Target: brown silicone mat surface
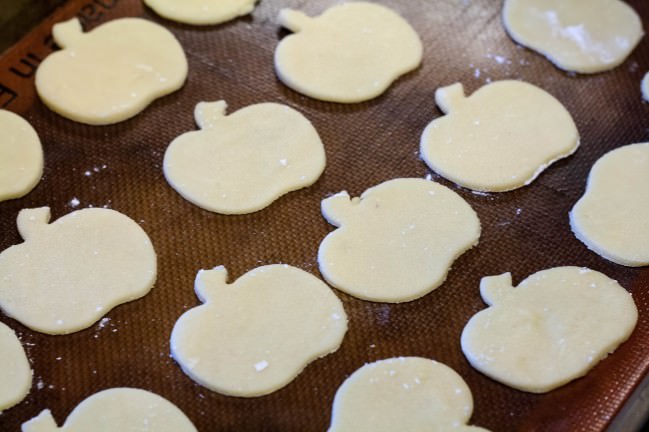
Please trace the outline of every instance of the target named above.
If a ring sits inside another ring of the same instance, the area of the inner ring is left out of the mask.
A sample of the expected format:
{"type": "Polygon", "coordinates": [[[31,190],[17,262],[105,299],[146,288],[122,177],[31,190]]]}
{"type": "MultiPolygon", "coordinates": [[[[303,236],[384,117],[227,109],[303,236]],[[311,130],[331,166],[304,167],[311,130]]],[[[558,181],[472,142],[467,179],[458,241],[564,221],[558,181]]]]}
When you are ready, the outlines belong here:
{"type": "MultiPolygon", "coordinates": [[[[423,66],[398,80],[383,96],[367,103],[344,105],[320,102],[295,93],[276,80],[272,60],[275,46],[286,33],[275,24],[279,9],[292,6],[314,16],[338,1],[262,0],[251,15],[219,26],[192,27],[163,20],[136,0],[70,0],[0,58],[0,105],[24,115],[41,135],[46,161],[43,180],[27,197],[0,203],[0,251],[21,241],[14,223],[19,209],[50,205],[53,220],[81,207],[108,206],[136,219],[151,237],[158,255],[159,274],[155,287],[148,296],[110,311],[102,324],[67,336],[46,336],[30,330],[1,314],[0,319],[19,333],[34,368],[34,382],[27,400],[0,415],[0,431],[18,431],[21,423],[49,407],[60,424],[83,398],[100,390],[117,386],[139,387],[158,393],[178,405],[201,431],[323,431],[328,427],[333,394],[346,377],[365,363],[393,356],[424,356],[446,363],[463,376],[472,390],[476,406],[470,423],[499,431],[604,431],[649,369],[649,268],[625,268],[596,256],[571,234],[567,212],[582,194],[591,165],[604,153],[621,145],[649,140],[649,105],[641,101],[639,82],[649,67],[649,43],[645,37],[626,62],[612,71],[591,76],[575,76],[556,69],[544,58],[513,43],[502,30],[499,0],[384,0],[379,2],[396,10],[412,24],[425,42],[423,66]],[[369,187],[396,177],[426,177],[430,172],[418,156],[419,136],[428,122],[441,115],[434,102],[435,88],[460,81],[470,94],[489,80],[522,79],[548,90],[570,110],[581,133],[581,147],[574,155],[551,166],[532,185],[509,193],[481,195],[459,188],[432,173],[432,178],[454,189],[478,212],[484,230],[479,245],[459,258],[441,288],[416,301],[397,305],[364,302],[337,291],[350,318],[349,329],[340,351],[310,364],[293,382],[271,395],[250,399],[227,397],[208,391],[191,381],[169,356],[169,336],[175,321],[184,311],[199,304],[192,287],[197,270],[225,264],[232,280],[261,264],[288,263],[319,276],[316,259],[319,242],[333,228],[320,216],[320,199],[345,189],[356,197],[369,187]],[[536,271],[560,265],[587,266],[615,278],[632,293],[641,314],[631,339],[584,377],[548,394],[536,395],[516,391],[492,381],[471,368],[460,351],[459,336],[468,318],[485,307],[477,291],[480,277],[511,271],[516,283],[536,271]],[[317,128],[327,149],[327,168],[315,186],[288,194],[260,212],[242,216],[225,216],[203,211],[183,199],[166,184],[161,168],[164,151],[173,137],[196,128],[192,113],[197,101],[226,99],[230,112],[264,100],[288,104],[305,114],[317,128]],[[53,49],[49,34],[51,23],[79,15],[86,30],[120,16],[140,16],[163,25],[177,36],[189,56],[189,77],[184,89],[157,101],[135,118],[112,126],[92,127],[75,123],[52,113],[33,94],[33,67],[53,49]]],[[[640,13],[649,29],[649,2],[637,0],[628,2],[640,13]]]]}

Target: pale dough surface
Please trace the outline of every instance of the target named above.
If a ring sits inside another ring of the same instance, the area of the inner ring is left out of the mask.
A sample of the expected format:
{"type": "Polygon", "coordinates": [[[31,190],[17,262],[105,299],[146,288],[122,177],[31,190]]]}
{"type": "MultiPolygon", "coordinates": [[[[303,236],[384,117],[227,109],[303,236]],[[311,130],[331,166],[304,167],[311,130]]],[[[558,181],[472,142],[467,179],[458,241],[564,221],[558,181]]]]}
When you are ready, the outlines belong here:
{"type": "Polygon", "coordinates": [[[18,230],[25,243],[12,246],[0,253],[0,307],[4,313],[34,330],[50,334],[66,334],[89,327],[116,305],[142,297],[149,292],[156,279],[156,255],[149,238],[139,225],[126,216],[114,210],[97,208],[83,209],[68,214],[49,224],[50,212],[48,207],[21,210],[17,219],[18,230]]]}
{"type": "Polygon", "coordinates": [[[209,103],[202,102],[196,106],[195,117],[201,130],[186,133],[173,140],[165,154],[163,166],[165,176],[170,185],[187,200],[207,210],[227,214],[240,214],[254,212],[267,206],[285,193],[311,185],[319,178],[325,167],[326,160],[324,147],[315,128],[301,113],[287,106],[274,103],[255,104],[241,109],[230,115],[225,115],[226,105],[224,101],[209,103]]]}
{"type": "Polygon", "coordinates": [[[21,117],[9,111],[0,109],[0,201],[21,197],[27,194],[38,184],[43,172],[43,152],[39,137],[31,125],[21,117]]]}
{"type": "Polygon", "coordinates": [[[431,122],[425,129],[421,137],[420,150],[421,157],[430,168],[446,178],[460,185],[477,191],[502,192],[528,185],[547,167],[555,161],[573,153],[579,145],[579,135],[572,117],[559,101],[542,89],[521,81],[506,80],[492,83],[481,88],[469,97],[465,97],[462,85],[456,84],[438,89],[435,94],[437,105],[446,115],[431,122]]]}
{"type": "Polygon", "coordinates": [[[641,90],[642,96],[644,100],[649,102],[649,72],[647,72],[644,76],[642,81],[641,84],[641,90]]]}
{"type": "Polygon", "coordinates": [[[560,267],[536,272],[513,288],[510,274],[483,278],[480,285],[481,296],[490,307],[473,316],[464,328],[461,339],[462,350],[471,364],[484,374],[506,385],[521,390],[536,393],[547,392],[584,375],[628,338],[635,327],[638,313],[631,295],[615,281],[600,273],[586,268],[570,267],[560,267]]]}
{"type": "Polygon", "coordinates": [[[87,33],[83,33],[79,20],[74,18],[53,27],[52,34],[54,41],[63,49],[48,56],[40,65],[36,74],[36,89],[43,102],[52,110],[65,117],[78,122],[94,125],[102,125],[120,122],[136,115],[154,100],[179,89],[184,84],[188,66],[184,51],[173,34],[158,24],[140,18],[122,18],[105,23],[87,33]]]}
{"type": "Polygon", "coordinates": [[[558,67],[565,70],[583,73],[595,73],[611,69],[622,63],[635,47],[643,36],[642,22],[636,12],[621,0],[505,0],[503,10],[503,22],[508,33],[515,41],[544,55],[558,67]]]}
{"type": "Polygon", "coordinates": [[[32,383],[32,369],[22,346],[14,331],[9,327],[0,322],[0,412],[17,404],[25,398],[29,391],[32,383]]]}
{"type": "Polygon", "coordinates": [[[361,431],[384,432],[450,432],[487,432],[486,429],[466,425],[473,411],[473,401],[471,391],[461,377],[449,367],[436,361],[418,357],[398,357],[379,361],[365,365],[348,377],[338,390],[334,400],[331,424],[328,432],[357,432],[361,431]]]}
{"type": "Polygon", "coordinates": [[[291,266],[278,264],[259,267],[250,271],[231,284],[226,284],[227,272],[224,267],[199,271],[194,288],[200,300],[205,303],[184,313],[175,324],[171,337],[171,354],[187,375],[201,385],[213,391],[231,396],[250,397],[266,395],[287,385],[312,361],[339,349],[347,329],[347,317],[341,302],[329,287],[313,275],[291,266]]]}
{"type": "Polygon", "coordinates": [[[145,4],[151,8],[158,14],[168,19],[179,22],[195,25],[209,25],[222,23],[247,14],[253,11],[256,0],[148,0],[144,0],[145,4]]]}
{"type": "Polygon", "coordinates": [[[390,9],[376,4],[361,2],[351,2],[333,6],[318,17],[312,18],[298,11],[284,9],[280,12],[279,21],[282,26],[295,33],[282,39],[275,52],[275,69],[279,79],[292,89],[313,98],[332,102],[351,103],[365,101],[379,96],[401,75],[417,68],[422,60],[422,43],[414,29],[401,17],[390,9]]]}
{"type": "Polygon", "coordinates": [[[58,427],[50,411],[46,409],[36,417],[24,423],[21,428],[22,432],[165,432],[198,432],[193,424],[179,408],[164,398],[148,391],[132,388],[111,388],[97,393],[83,400],[70,414],[63,425],[58,427]]]}
{"type": "Polygon", "coordinates": [[[322,212],[327,221],[338,228],[326,236],[319,247],[318,260],[321,273],[331,285],[347,293],[365,300],[396,303],[413,300],[426,294],[442,284],[454,260],[477,243],[480,235],[480,222],[476,214],[466,201],[450,189],[437,183],[418,178],[403,178],[388,181],[367,190],[358,198],[351,199],[347,192],[342,192],[322,201],[322,212]]]}
{"type": "Polygon", "coordinates": [[[627,266],[649,266],[649,143],[639,143],[624,146],[611,151],[600,158],[593,166],[589,175],[585,193],[570,212],[570,224],[574,233],[587,247],[610,261],[627,266]]]}

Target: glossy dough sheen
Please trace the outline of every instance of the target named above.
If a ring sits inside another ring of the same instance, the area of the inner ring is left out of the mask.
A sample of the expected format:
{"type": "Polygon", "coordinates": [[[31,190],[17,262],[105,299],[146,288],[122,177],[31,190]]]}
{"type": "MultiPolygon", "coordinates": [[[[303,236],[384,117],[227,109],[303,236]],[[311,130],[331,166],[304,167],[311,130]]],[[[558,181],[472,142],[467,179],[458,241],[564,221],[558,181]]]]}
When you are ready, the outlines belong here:
{"type": "Polygon", "coordinates": [[[131,388],[113,388],[101,391],[85,399],[70,413],[63,426],[58,427],[50,411],[46,409],[36,417],[24,423],[21,428],[22,432],[136,432],[197,432],[196,428],[180,409],[167,400],[153,393],[143,390],[131,388]]]}
{"type": "Polygon", "coordinates": [[[187,200],[207,210],[227,214],[242,214],[257,211],[269,205],[283,194],[313,184],[324,170],[326,159],[323,145],[316,130],[302,114],[287,106],[274,103],[264,103],[249,106],[225,117],[226,102],[220,101],[212,103],[198,103],[195,115],[201,130],[183,134],[174,140],[167,149],[164,159],[164,174],[170,185],[187,200]]]}
{"type": "Polygon", "coordinates": [[[422,44],[418,35],[406,21],[390,9],[376,4],[360,2],[335,5],[318,17],[312,19],[301,12],[285,9],[280,12],[279,19],[281,25],[296,34],[285,37],[279,44],[275,53],[275,71],[282,82],[296,91],[316,99],[334,102],[351,103],[365,101],[380,95],[401,75],[418,67],[422,58],[422,44]]]}
{"type": "Polygon", "coordinates": [[[594,164],[589,176],[585,194],[575,205],[570,213],[570,225],[577,238],[585,243],[587,247],[610,261],[627,266],[649,266],[649,143],[638,143],[621,147],[607,153],[594,164]]]}
{"type": "Polygon", "coordinates": [[[22,401],[28,393],[30,389],[32,381],[32,370],[24,350],[19,340],[13,330],[1,322],[0,324],[0,412],[12,407],[22,401]]]}
{"type": "Polygon", "coordinates": [[[570,115],[560,102],[544,90],[524,82],[507,80],[495,82],[482,87],[469,97],[465,97],[461,83],[438,89],[435,95],[437,104],[446,115],[431,122],[423,132],[420,145],[421,157],[431,169],[448,179],[460,185],[477,191],[500,192],[516,189],[532,182],[544,169],[557,160],[572,154],[578,148],[579,136],[575,124],[570,115]]]}
{"type": "Polygon", "coordinates": [[[156,256],[149,238],[139,225],[126,216],[114,210],[94,208],[75,211],[48,225],[50,214],[48,207],[23,210],[18,215],[18,229],[25,242],[6,249],[0,255],[0,307],[5,314],[16,319],[33,330],[51,334],[66,334],[89,327],[116,305],[142,297],[149,292],[156,278],[156,256]]]}
{"type": "Polygon", "coordinates": [[[363,366],[346,379],[337,392],[334,400],[331,425],[328,432],[358,432],[362,431],[383,432],[420,432],[424,431],[487,432],[484,428],[466,426],[473,410],[473,401],[470,389],[459,375],[450,368],[433,360],[416,357],[401,357],[379,361],[363,366]]]}
{"type": "Polygon", "coordinates": [[[52,34],[55,42],[64,49],[48,56],[40,65],[36,74],[36,88],[40,97],[49,108],[63,116],[79,122],[94,125],[102,125],[120,122],[136,115],[154,100],[181,88],[187,75],[187,61],[182,48],[172,33],[155,23],[140,18],[124,18],[111,21],[100,26],[87,33],[83,33],[78,18],[54,25],[52,34]]]}
{"type": "Polygon", "coordinates": [[[179,22],[195,25],[202,25],[219,24],[249,13],[253,10],[256,0],[144,0],[145,4],[151,8],[158,14],[168,19],[179,22]]]}
{"type": "Polygon", "coordinates": [[[442,284],[452,263],[458,256],[477,244],[480,234],[480,222],[475,212],[458,194],[439,184],[422,179],[409,178],[390,180],[367,190],[358,198],[351,199],[345,191],[322,201],[322,211],[325,218],[338,229],[327,235],[319,247],[318,260],[321,273],[330,284],[347,293],[365,300],[396,303],[413,300],[426,294],[442,284]]]}
{"type": "Polygon", "coordinates": [[[510,36],[517,42],[543,54],[558,67],[565,70],[583,73],[595,73],[611,69],[623,62],[639,42],[643,34],[641,19],[632,8],[621,0],[505,0],[503,10],[503,22],[510,36]]]}
{"type": "Polygon", "coordinates": [[[21,197],[27,194],[38,184],[43,172],[43,153],[39,137],[31,125],[21,117],[9,111],[0,110],[0,201],[21,197]]]}
{"type": "Polygon", "coordinates": [[[309,273],[287,265],[266,265],[250,271],[231,284],[226,284],[227,272],[223,267],[198,272],[195,287],[197,295],[205,304],[185,312],[175,324],[171,337],[171,351],[174,358],[194,381],[214,391],[230,396],[251,397],[268,394],[288,384],[312,361],[337,350],[347,330],[347,318],[341,302],[327,285],[309,273]]]}
{"type": "Polygon", "coordinates": [[[645,101],[649,102],[649,72],[647,72],[644,76],[642,81],[641,84],[641,90],[642,96],[645,101]]]}
{"type": "Polygon", "coordinates": [[[490,307],[473,316],[464,328],[461,339],[462,351],[474,367],[491,378],[516,389],[537,393],[547,392],[584,375],[630,336],[636,324],[638,312],[631,295],[615,281],[600,273],[586,268],[558,267],[535,273],[513,288],[510,274],[483,278],[480,287],[482,297],[490,307]]]}

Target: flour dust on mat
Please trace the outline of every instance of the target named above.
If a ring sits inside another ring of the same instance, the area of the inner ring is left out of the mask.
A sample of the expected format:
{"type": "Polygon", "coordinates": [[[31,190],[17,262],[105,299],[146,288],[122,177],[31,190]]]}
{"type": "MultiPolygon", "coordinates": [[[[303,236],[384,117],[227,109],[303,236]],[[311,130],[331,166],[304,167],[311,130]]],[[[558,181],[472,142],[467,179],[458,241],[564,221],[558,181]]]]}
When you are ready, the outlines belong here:
{"type": "Polygon", "coordinates": [[[559,101],[543,90],[525,82],[507,80],[491,83],[481,88],[469,97],[465,97],[462,84],[455,84],[437,89],[435,95],[436,103],[446,115],[431,122],[425,129],[421,137],[420,148],[421,157],[430,168],[444,177],[464,187],[483,192],[503,192],[522,187],[530,183],[552,163],[575,152],[579,144],[579,135],[572,117],[559,101]]]}
{"type": "Polygon", "coordinates": [[[432,291],[443,283],[451,266],[457,257],[477,244],[480,236],[480,221],[471,206],[459,195],[441,184],[417,178],[403,178],[388,181],[368,189],[358,198],[350,198],[347,192],[341,192],[322,201],[322,213],[327,221],[338,228],[326,236],[319,247],[318,260],[320,270],[326,281],[336,288],[356,297],[371,301],[397,303],[414,300],[432,291]]]}
{"type": "Polygon", "coordinates": [[[285,105],[270,103],[255,104],[241,109],[230,115],[225,115],[227,104],[223,101],[209,103],[201,102],[195,108],[195,119],[201,130],[184,133],[172,141],[165,153],[163,167],[165,177],[171,186],[187,200],[203,209],[224,214],[241,214],[254,212],[263,209],[284,194],[310,185],[317,181],[325,167],[326,159],[324,147],[317,132],[310,122],[299,112],[285,105]]]}
{"type": "Polygon", "coordinates": [[[17,226],[24,243],[12,246],[0,253],[0,307],[6,315],[15,319],[33,330],[50,334],[67,334],[90,327],[115,306],[142,297],[150,291],[156,279],[156,255],[149,237],[132,219],[114,210],[95,208],[78,210],[66,215],[51,223],[49,207],[22,210],[18,215],[17,226]]]}
{"type": "Polygon", "coordinates": [[[347,317],[341,302],[327,285],[311,274],[292,266],[276,264],[259,267],[250,271],[231,284],[227,284],[227,271],[223,266],[209,270],[201,270],[196,277],[195,288],[197,296],[204,304],[185,312],[175,324],[171,337],[171,354],[191,379],[213,391],[230,396],[253,397],[269,394],[289,384],[311,361],[336,351],[341,344],[347,329],[347,317]]]}
{"type": "Polygon", "coordinates": [[[483,432],[489,432],[485,429],[466,425],[470,418],[473,410],[473,401],[471,392],[464,380],[448,366],[430,359],[418,357],[400,357],[387,359],[364,365],[347,378],[337,391],[333,405],[331,424],[328,432],[356,432],[360,431],[387,432],[401,431],[406,432],[429,431],[483,432]]]}
{"type": "Polygon", "coordinates": [[[516,389],[536,393],[548,392],[584,375],[600,361],[611,353],[630,336],[637,322],[638,312],[631,295],[614,280],[601,273],[586,268],[570,267],[558,267],[537,272],[527,278],[514,288],[510,274],[482,278],[480,286],[481,296],[489,307],[473,316],[466,325],[461,336],[462,350],[473,367],[493,379],[516,389]]]}
{"type": "Polygon", "coordinates": [[[134,116],[143,110],[154,100],[177,90],[183,86],[187,75],[188,65],[183,49],[172,33],[158,24],[140,18],[122,18],[105,23],[87,33],[83,33],[80,22],[76,17],[68,21],[54,25],[52,32],[53,39],[62,50],[49,55],[38,67],[36,75],[36,89],[40,97],[49,108],[68,119],[92,125],[104,125],[120,122],[134,116]]]}
{"type": "Polygon", "coordinates": [[[299,11],[284,9],[280,11],[279,21],[282,26],[295,33],[282,39],[276,49],[274,59],[276,72],[280,80],[293,90],[316,99],[333,102],[348,103],[362,102],[380,96],[400,76],[417,68],[421,64],[423,50],[421,40],[410,24],[392,10],[377,4],[361,2],[350,2],[335,5],[316,18],[310,17],[299,11]]]}
{"type": "Polygon", "coordinates": [[[21,197],[27,194],[38,184],[43,172],[43,152],[39,136],[30,124],[20,116],[9,111],[0,110],[0,201],[21,197]]]}
{"type": "Polygon", "coordinates": [[[36,417],[22,424],[21,432],[56,432],[125,431],[168,432],[197,432],[196,428],[183,412],[171,402],[156,394],[144,390],[132,388],[112,388],[98,392],[82,401],[70,414],[63,425],[59,428],[49,409],[44,410],[36,417]]]}
{"type": "Polygon", "coordinates": [[[592,250],[601,256],[618,264],[635,267],[649,265],[649,143],[638,143],[624,146],[608,152],[594,164],[589,175],[585,193],[570,211],[570,225],[576,237],[592,250]]]}
{"type": "Polygon", "coordinates": [[[503,22],[508,33],[515,41],[544,55],[559,68],[580,73],[596,73],[612,69],[622,63],[633,50],[643,36],[642,23],[637,13],[622,0],[505,0],[503,8],[503,22]]]}

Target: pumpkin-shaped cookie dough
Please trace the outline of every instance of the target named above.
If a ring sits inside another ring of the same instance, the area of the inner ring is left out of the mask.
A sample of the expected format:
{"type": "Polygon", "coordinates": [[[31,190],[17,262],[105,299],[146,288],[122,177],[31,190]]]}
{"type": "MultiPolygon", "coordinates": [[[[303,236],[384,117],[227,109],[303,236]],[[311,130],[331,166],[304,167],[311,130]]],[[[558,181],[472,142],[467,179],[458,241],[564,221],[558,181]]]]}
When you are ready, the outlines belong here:
{"type": "Polygon", "coordinates": [[[515,41],[544,55],[558,67],[565,70],[583,73],[595,73],[611,69],[623,62],[639,42],[643,34],[641,19],[634,10],[622,0],[504,0],[503,19],[506,30],[515,41]]]}
{"type": "Polygon", "coordinates": [[[209,211],[226,214],[240,214],[254,212],[267,206],[285,193],[311,185],[316,181],[324,170],[326,159],[323,145],[316,130],[302,114],[287,106],[274,103],[264,103],[249,106],[225,117],[226,103],[222,101],[211,103],[200,102],[195,108],[195,118],[201,130],[186,133],[178,137],[169,145],[164,158],[164,173],[169,184],[187,200],[209,211]]]}
{"type": "Polygon", "coordinates": [[[70,413],[63,426],[58,427],[50,411],[46,409],[36,417],[24,423],[21,428],[22,432],[117,432],[145,431],[150,432],[197,432],[196,428],[180,409],[164,398],[148,391],[132,388],[114,388],[101,391],[85,399],[70,413]]]}
{"type": "Polygon", "coordinates": [[[350,2],[333,6],[319,17],[311,18],[301,12],[285,9],[280,12],[279,19],[281,25],[295,33],[284,38],[279,44],[275,53],[275,70],[281,81],[296,91],[316,99],[333,102],[350,103],[365,101],[379,96],[400,76],[418,67],[422,58],[422,44],[418,35],[406,21],[390,9],[377,4],[361,2],[350,2]]]}
{"type": "Polygon", "coordinates": [[[43,170],[43,152],[39,137],[31,125],[21,117],[9,111],[0,110],[0,201],[24,196],[36,186],[41,177],[43,170]]]}
{"type": "Polygon", "coordinates": [[[74,18],[68,21],[54,25],[52,32],[54,41],[63,49],[48,56],[40,65],[36,74],[36,88],[40,97],[49,108],[63,116],[76,121],[92,125],[102,125],[120,122],[136,115],[154,100],[179,89],[184,84],[188,67],[184,51],[172,33],[156,23],[137,18],[123,18],[108,22],[84,34],[79,20],[74,18]]]}
{"type": "Polygon", "coordinates": [[[89,327],[116,305],[142,297],[149,292],[156,278],[156,256],[149,238],[139,225],[126,216],[114,210],[94,208],[75,211],[49,224],[50,214],[48,207],[22,210],[17,219],[18,229],[25,242],[11,247],[0,253],[0,307],[4,313],[34,330],[51,334],[66,334],[89,327]]]}
{"type": "Polygon", "coordinates": [[[9,327],[0,322],[0,412],[17,404],[24,399],[30,389],[32,381],[32,370],[24,350],[14,331],[9,327]]]}
{"type": "Polygon", "coordinates": [[[576,203],[570,213],[570,224],[573,232],[588,248],[607,259],[621,265],[637,267],[649,265],[649,143],[639,143],[621,147],[606,153],[592,166],[584,196],[576,203]]]}
{"type": "Polygon", "coordinates": [[[456,84],[438,89],[435,94],[436,103],[446,115],[431,122],[425,129],[421,138],[421,157],[430,168],[446,178],[460,185],[477,191],[500,192],[516,189],[532,182],[544,169],[557,160],[572,154],[578,148],[579,136],[575,124],[568,112],[559,101],[543,90],[528,83],[508,80],[487,84],[469,97],[465,97],[462,85],[456,84]]]}
{"type": "Polygon", "coordinates": [[[347,317],[340,301],[326,284],[307,272],[287,265],[266,265],[250,271],[231,284],[226,283],[227,273],[224,267],[199,271],[195,286],[197,295],[205,304],[185,312],[175,324],[171,337],[171,353],[187,375],[200,384],[222,394],[244,397],[262,396],[283,387],[295,378],[308,363],[337,350],[347,329],[347,317]]]}
{"type": "Polygon", "coordinates": [[[247,14],[252,11],[257,0],[151,0],[144,0],[145,4],[151,8],[158,14],[168,19],[179,22],[195,25],[206,25],[222,23],[247,14]]]}
{"type": "Polygon", "coordinates": [[[477,243],[480,235],[480,222],[475,212],[459,195],[442,185],[422,179],[407,178],[388,181],[367,190],[358,198],[351,199],[345,191],[322,201],[322,213],[329,223],[339,228],[327,236],[320,245],[318,259],[320,270],[325,279],[333,286],[352,295],[366,300],[395,303],[413,300],[426,294],[442,284],[454,260],[477,243]]]}
{"type": "Polygon", "coordinates": [[[337,391],[334,401],[331,425],[328,432],[357,432],[361,431],[384,432],[412,432],[435,431],[473,432],[489,432],[485,429],[466,425],[473,410],[473,403],[471,391],[461,377],[449,367],[436,361],[418,357],[398,357],[379,361],[365,365],[348,377],[337,391]]]}
{"type": "Polygon", "coordinates": [[[611,353],[630,336],[636,324],[638,312],[631,295],[615,281],[600,273],[586,268],[570,267],[558,267],[534,273],[513,289],[510,273],[483,278],[480,285],[481,296],[490,307],[473,316],[464,328],[461,339],[462,350],[469,361],[475,368],[492,378],[516,389],[537,393],[547,392],[584,375],[602,359],[611,353]]]}

